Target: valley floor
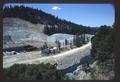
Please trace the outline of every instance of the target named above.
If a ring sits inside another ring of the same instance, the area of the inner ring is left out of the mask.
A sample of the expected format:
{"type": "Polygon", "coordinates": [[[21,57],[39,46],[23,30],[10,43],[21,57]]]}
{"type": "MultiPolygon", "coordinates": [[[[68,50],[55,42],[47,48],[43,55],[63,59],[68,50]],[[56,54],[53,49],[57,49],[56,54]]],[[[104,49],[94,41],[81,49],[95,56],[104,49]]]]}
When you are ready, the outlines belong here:
{"type": "Polygon", "coordinates": [[[81,47],[72,49],[68,51],[67,51],[54,55],[42,57],[40,54],[42,53],[40,51],[36,51],[23,53],[19,53],[18,55],[8,56],[3,56],[3,68],[9,67],[10,66],[16,63],[22,63],[31,64],[35,63],[33,64],[43,63],[41,62],[45,63],[49,63],[53,64],[57,63],[58,65],[57,64],[57,69],[65,69],[71,66],[80,62],[80,59],[88,55],[90,55],[91,43],[90,41],[89,43],[84,45],[81,47]]]}

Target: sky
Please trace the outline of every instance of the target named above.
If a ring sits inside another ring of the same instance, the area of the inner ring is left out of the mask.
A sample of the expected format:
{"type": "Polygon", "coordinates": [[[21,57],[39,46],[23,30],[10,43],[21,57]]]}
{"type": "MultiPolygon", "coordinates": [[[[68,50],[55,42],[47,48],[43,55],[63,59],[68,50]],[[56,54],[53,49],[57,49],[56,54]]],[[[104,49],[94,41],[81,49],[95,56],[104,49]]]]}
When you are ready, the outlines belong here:
{"type": "Polygon", "coordinates": [[[14,3],[8,3],[10,4],[5,4],[5,6],[8,6],[13,5],[11,6],[19,5],[17,6],[23,5],[29,7],[36,8],[48,13],[49,13],[55,16],[58,16],[58,18],[64,19],[75,23],[81,25],[94,27],[98,27],[102,25],[105,25],[112,26],[115,20],[115,10],[113,6],[114,5],[108,4],[25,4],[21,3],[23,4],[16,3],[18,4],[14,3]]]}

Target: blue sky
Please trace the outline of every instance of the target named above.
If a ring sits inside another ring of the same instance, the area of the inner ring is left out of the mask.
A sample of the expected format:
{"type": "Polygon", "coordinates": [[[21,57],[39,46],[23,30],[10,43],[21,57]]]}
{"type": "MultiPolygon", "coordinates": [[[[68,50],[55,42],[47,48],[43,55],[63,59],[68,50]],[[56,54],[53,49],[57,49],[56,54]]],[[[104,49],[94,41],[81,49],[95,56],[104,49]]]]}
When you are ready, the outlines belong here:
{"type": "Polygon", "coordinates": [[[13,4],[14,3],[10,4],[6,4],[7,6],[11,5],[15,6],[13,5],[22,5],[34,8],[37,8],[43,10],[43,11],[51,14],[55,16],[57,16],[62,19],[65,19],[69,21],[73,22],[77,24],[80,24],[86,26],[98,27],[102,25],[105,25],[112,26],[115,20],[115,11],[113,5],[109,4],[15,4],[17,3],[13,4]]]}

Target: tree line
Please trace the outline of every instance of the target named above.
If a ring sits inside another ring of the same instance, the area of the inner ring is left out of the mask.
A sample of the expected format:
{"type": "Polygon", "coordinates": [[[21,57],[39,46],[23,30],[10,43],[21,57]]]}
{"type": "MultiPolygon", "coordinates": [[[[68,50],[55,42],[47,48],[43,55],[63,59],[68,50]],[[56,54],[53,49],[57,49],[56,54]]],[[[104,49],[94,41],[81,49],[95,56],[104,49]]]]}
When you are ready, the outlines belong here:
{"type": "Polygon", "coordinates": [[[98,29],[94,27],[94,28],[87,26],[80,25],[70,22],[72,21],[66,21],[68,20],[61,19],[50,14],[42,11],[43,10],[38,9],[34,9],[29,7],[21,6],[13,6],[15,7],[9,6],[10,7],[6,6],[5,6],[3,10],[3,15],[4,19],[6,17],[17,17],[31,22],[32,23],[36,24],[37,23],[43,24],[45,25],[44,29],[44,33],[48,34],[49,35],[56,33],[63,33],[74,34],[78,33],[80,34],[84,33],[89,34],[95,34],[95,33],[97,30],[98,29]]]}
{"type": "Polygon", "coordinates": [[[89,37],[84,34],[80,34],[82,35],[75,35],[74,34],[73,39],[70,40],[66,39],[62,40],[62,42],[58,40],[55,41],[56,46],[48,47],[47,43],[45,42],[43,46],[41,48],[41,52],[44,54],[49,55],[59,53],[62,51],[71,49],[82,46],[84,44],[88,43],[90,41],[90,37],[89,37]]]}

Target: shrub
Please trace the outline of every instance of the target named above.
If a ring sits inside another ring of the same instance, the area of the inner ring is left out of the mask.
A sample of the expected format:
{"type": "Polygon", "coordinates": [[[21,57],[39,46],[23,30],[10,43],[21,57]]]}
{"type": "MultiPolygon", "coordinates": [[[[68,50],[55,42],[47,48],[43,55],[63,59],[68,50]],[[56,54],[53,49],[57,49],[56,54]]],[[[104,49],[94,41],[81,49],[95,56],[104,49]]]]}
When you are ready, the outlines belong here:
{"type": "Polygon", "coordinates": [[[54,65],[46,64],[14,64],[14,65],[8,68],[5,68],[4,70],[4,74],[6,79],[17,80],[57,80],[58,79],[57,75],[58,77],[56,67],[54,65]]]}

